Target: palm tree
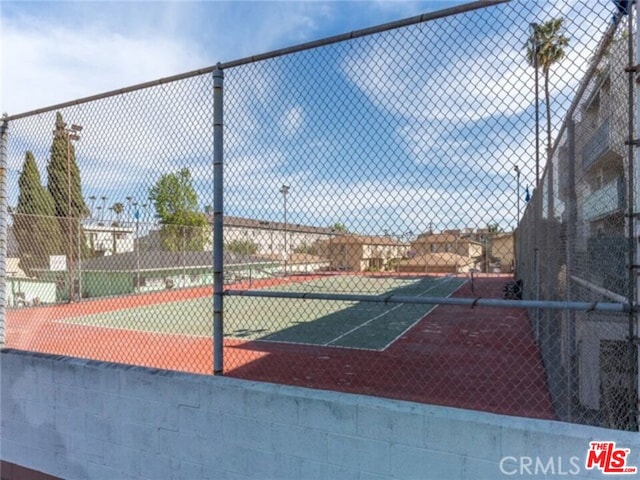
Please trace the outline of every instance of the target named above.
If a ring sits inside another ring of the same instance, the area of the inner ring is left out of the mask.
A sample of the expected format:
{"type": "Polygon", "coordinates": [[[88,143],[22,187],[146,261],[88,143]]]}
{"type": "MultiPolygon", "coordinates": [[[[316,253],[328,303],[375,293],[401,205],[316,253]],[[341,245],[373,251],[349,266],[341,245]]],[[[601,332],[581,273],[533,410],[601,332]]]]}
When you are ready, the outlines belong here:
{"type": "Polygon", "coordinates": [[[569,43],[569,39],[561,33],[564,20],[563,18],[556,18],[539,25],[534,23],[532,34],[526,44],[526,53],[527,59],[530,65],[541,70],[544,76],[546,114],[547,134],[547,157],[551,154],[552,143],[551,130],[551,113],[549,88],[550,82],[549,77],[551,66],[561,60],[565,57],[565,48],[569,43]]]}
{"type": "Polygon", "coordinates": [[[116,215],[118,225],[120,222],[120,216],[123,212],[124,210],[124,206],[121,202],[116,202],[111,208],[116,215]]]}

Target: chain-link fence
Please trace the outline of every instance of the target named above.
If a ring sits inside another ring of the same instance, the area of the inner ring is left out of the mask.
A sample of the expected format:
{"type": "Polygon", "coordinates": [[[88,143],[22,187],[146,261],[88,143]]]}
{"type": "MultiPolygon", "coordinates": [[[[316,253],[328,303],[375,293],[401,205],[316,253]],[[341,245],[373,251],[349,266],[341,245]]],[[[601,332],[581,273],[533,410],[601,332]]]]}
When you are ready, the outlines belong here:
{"type": "Polygon", "coordinates": [[[482,2],[244,60],[7,119],[8,200],[11,210],[7,232],[6,339],[7,346],[137,364],[375,395],[517,415],[636,430],[637,380],[636,325],[629,306],[634,304],[632,221],[628,207],[635,184],[633,151],[625,143],[630,137],[629,45],[634,32],[612,3],[584,1],[569,4],[540,1],[482,2]]]}
{"type": "MultiPolygon", "coordinates": [[[[525,298],[572,301],[633,303],[635,286],[633,224],[630,220],[631,193],[635,187],[634,148],[628,148],[633,136],[633,116],[634,77],[629,75],[627,67],[634,64],[632,50],[634,32],[625,16],[610,23],[592,51],[588,72],[580,78],[579,87],[551,149],[542,148],[542,157],[549,162],[517,231],[518,275],[523,281],[525,298]]],[[[564,418],[592,421],[614,428],[636,428],[637,390],[638,373],[635,316],[630,314],[604,315],[596,311],[578,312],[539,309],[528,311],[547,373],[547,379],[556,410],[564,418]]]]}

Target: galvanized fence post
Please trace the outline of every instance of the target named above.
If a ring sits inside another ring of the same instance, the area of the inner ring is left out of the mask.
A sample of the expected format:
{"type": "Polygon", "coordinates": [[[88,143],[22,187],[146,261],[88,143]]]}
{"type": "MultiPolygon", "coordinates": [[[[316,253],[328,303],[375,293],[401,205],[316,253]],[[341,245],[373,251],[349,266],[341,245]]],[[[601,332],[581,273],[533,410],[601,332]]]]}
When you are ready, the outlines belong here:
{"type": "Polygon", "coordinates": [[[223,374],[223,290],[224,286],[223,271],[223,256],[224,252],[223,235],[223,136],[223,84],[224,74],[219,64],[213,72],[214,113],[214,191],[213,220],[213,262],[214,284],[214,296],[213,300],[214,312],[213,337],[214,374],[219,375],[223,374]]]}
{"type": "MultiPolygon", "coordinates": [[[[567,208],[568,212],[567,233],[566,258],[566,300],[571,301],[575,296],[572,278],[576,271],[577,212],[577,201],[575,171],[576,154],[575,145],[575,123],[571,114],[567,122],[568,161],[567,165],[568,191],[567,208]]],[[[576,352],[575,342],[576,337],[575,330],[575,322],[576,316],[575,311],[567,311],[566,334],[566,385],[567,407],[567,420],[571,422],[573,415],[572,402],[574,387],[574,359],[576,352]]]]}
{"type": "MultiPolygon", "coordinates": [[[[541,226],[541,219],[542,215],[541,208],[542,203],[540,199],[543,193],[541,188],[537,187],[532,199],[533,205],[534,227],[533,232],[534,256],[533,260],[534,280],[534,299],[539,302],[540,298],[540,267],[539,236],[538,231],[541,226]]],[[[540,343],[540,310],[536,307],[534,310],[534,336],[536,343],[540,343]]]]}
{"type": "MultiPolygon", "coordinates": [[[[640,23],[640,10],[636,4],[635,68],[630,68],[629,77],[629,158],[628,201],[629,209],[628,213],[629,227],[629,297],[630,305],[637,306],[637,302],[640,297],[640,285],[635,276],[637,272],[632,266],[640,264],[640,250],[637,246],[636,239],[640,238],[640,224],[636,217],[640,211],[640,191],[638,191],[640,174],[640,148],[636,147],[634,152],[634,145],[640,137],[640,122],[634,122],[634,115],[640,114],[640,85],[636,81],[640,59],[640,32],[637,27],[640,23]]],[[[632,311],[629,316],[628,332],[629,336],[629,365],[631,390],[633,410],[630,417],[636,428],[640,427],[640,345],[638,341],[639,329],[638,311],[632,311]]],[[[633,66],[634,61],[633,14],[629,9],[628,37],[629,67],[633,66]]]]}
{"type": "Polygon", "coordinates": [[[5,345],[6,341],[5,335],[7,292],[6,294],[7,282],[7,245],[8,213],[7,174],[8,174],[7,153],[8,122],[5,117],[0,128],[0,347],[5,345]]]}

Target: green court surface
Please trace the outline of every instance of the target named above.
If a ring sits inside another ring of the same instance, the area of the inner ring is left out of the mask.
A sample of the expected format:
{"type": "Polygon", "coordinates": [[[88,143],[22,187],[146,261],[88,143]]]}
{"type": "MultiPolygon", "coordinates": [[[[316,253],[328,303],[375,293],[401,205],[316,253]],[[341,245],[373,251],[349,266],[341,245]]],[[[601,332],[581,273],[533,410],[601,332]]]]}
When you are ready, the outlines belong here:
{"type": "MultiPolygon", "coordinates": [[[[384,349],[433,309],[433,305],[334,301],[224,296],[224,329],[226,338],[280,342],[379,350],[384,349]]],[[[66,322],[97,327],[210,337],[212,333],[212,298],[206,297],[175,302],[164,303],[69,318],[66,322]]],[[[396,295],[446,297],[462,285],[466,279],[443,277],[335,276],[286,284],[268,289],[282,291],[347,293],[377,295],[396,295]]]]}

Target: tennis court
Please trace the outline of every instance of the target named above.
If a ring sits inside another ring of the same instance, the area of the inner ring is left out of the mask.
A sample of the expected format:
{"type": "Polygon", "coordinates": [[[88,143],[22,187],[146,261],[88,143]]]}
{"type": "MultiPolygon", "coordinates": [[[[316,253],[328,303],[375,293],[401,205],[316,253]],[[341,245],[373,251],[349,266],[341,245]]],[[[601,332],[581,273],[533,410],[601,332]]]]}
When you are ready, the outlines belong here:
{"type": "MultiPolygon", "coordinates": [[[[291,343],[375,350],[384,350],[433,309],[432,305],[395,304],[226,296],[224,308],[225,338],[232,339],[291,343]]],[[[128,330],[198,337],[211,337],[213,310],[211,297],[202,297],[170,302],[166,302],[66,318],[62,322],[108,329],[128,330]]],[[[429,277],[374,275],[338,275],[301,280],[269,288],[273,290],[312,292],[354,293],[376,295],[410,295],[444,297],[450,295],[464,283],[465,279],[450,277],[429,277]]]]}
{"type": "MultiPolygon", "coordinates": [[[[237,378],[372,395],[514,415],[554,418],[539,351],[535,343],[525,309],[481,308],[442,306],[344,302],[225,296],[224,375],[237,378]]],[[[82,358],[205,374],[212,374],[214,349],[212,334],[212,288],[207,288],[170,290],[149,294],[88,300],[78,303],[8,310],[6,347],[82,358]]],[[[345,274],[322,276],[267,278],[228,286],[237,290],[247,289],[399,295],[447,296],[468,298],[474,294],[465,278],[384,274],[345,274]]],[[[481,291],[483,298],[500,298],[506,277],[475,279],[476,295],[481,291]]]]}

